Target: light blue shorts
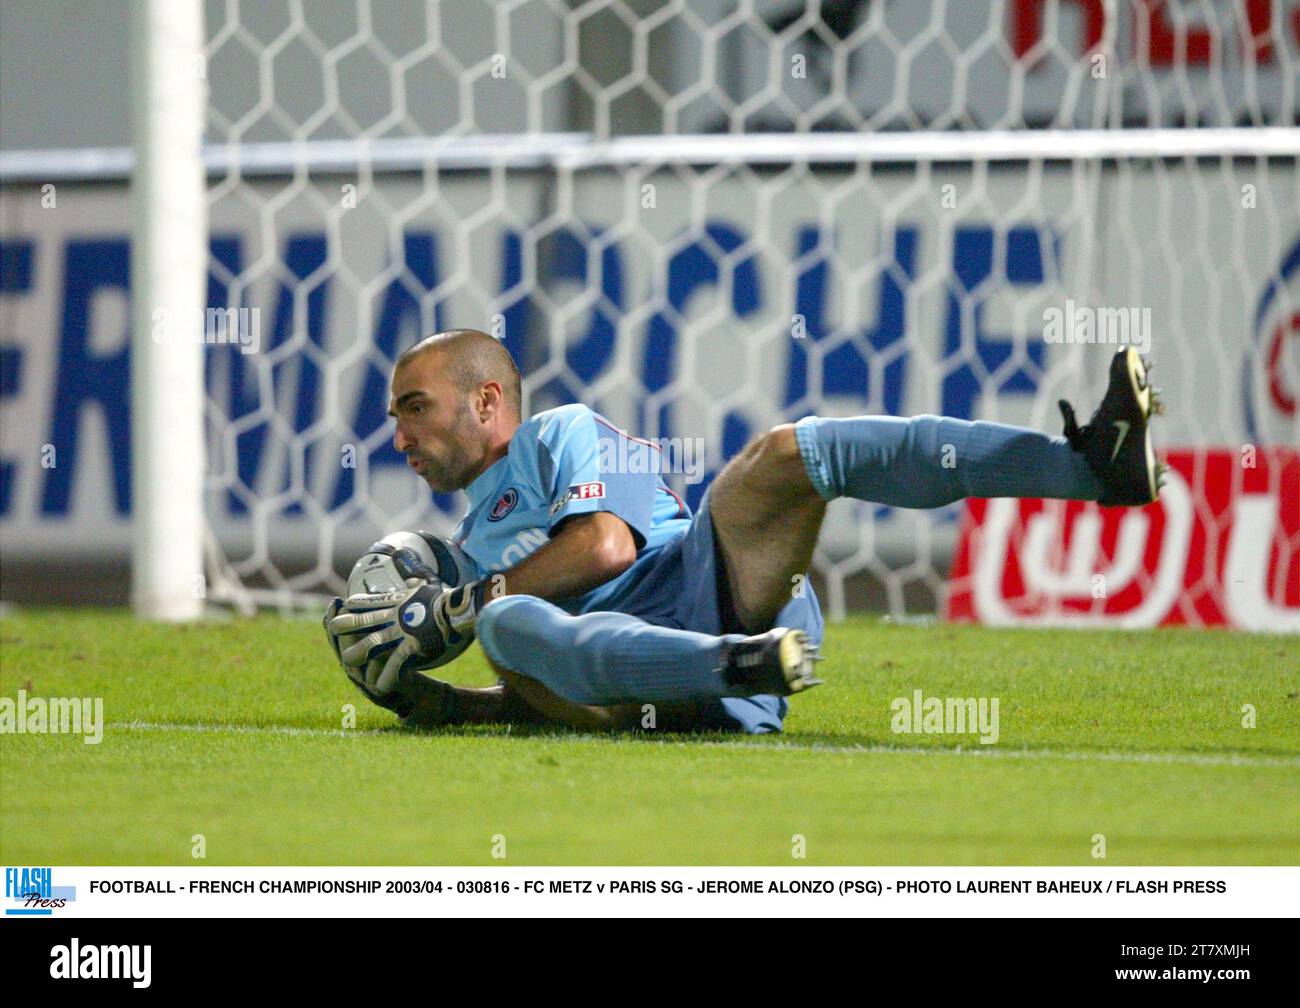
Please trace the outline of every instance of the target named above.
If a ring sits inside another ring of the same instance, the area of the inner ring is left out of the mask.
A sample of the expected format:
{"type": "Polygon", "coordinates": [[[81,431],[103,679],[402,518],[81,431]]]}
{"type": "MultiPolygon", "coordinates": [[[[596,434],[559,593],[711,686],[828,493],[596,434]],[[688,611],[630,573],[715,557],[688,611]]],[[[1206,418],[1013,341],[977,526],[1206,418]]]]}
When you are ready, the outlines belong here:
{"type": "MultiPolygon", "coordinates": [[[[639,616],[650,623],[714,635],[745,632],[739,625],[732,605],[724,563],[715,538],[710,509],[711,488],[706,493],[685,535],[635,562],[645,569],[631,572],[628,591],[601,607],[639,616]]],[[[747,698],[722,698],[701,706],[698,729],[755,733],[780,732],[788,706],[786,699],[766,694],[747,698]]],[[[772,625],[804,629],[812,643],[820,645],[824,634],[824,623],[819,603],[809,581],[805,579],[803,593],[786,604],[772,625]]]]}

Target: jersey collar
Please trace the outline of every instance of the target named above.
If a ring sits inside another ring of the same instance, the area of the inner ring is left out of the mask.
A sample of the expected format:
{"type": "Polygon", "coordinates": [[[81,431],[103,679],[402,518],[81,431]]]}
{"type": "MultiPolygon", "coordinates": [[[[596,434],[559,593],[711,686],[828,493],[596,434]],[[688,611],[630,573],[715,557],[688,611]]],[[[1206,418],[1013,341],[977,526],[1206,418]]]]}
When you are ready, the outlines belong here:
{"type": "Polygon", "coordinates": [[[471,509],[482,503],[496,488],[508,465],[509,454],[499,459],[470,483],[465,489],[470,502],[471,509]]]}

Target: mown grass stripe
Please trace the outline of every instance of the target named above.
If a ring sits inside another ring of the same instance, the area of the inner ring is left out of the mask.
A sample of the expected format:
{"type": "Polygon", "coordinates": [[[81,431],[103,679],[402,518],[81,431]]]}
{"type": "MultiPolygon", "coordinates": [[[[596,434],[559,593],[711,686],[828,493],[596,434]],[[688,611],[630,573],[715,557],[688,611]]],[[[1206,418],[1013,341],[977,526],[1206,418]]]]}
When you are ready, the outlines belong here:
{"type": "MultiPolygon", "coordinates": [[[[762,751],[813,752],[833,754],[954,756],[1130,763],[1154,763],[1215,766],[1300,767],[1300,758],[1257,756],[1245,754],[1216,754],[1173,752],[1128,752],[1097,750],[1068,750],[980,747],[937,747],[753,741],[704,739],[642,739],[637,740],[654,745],[703,747],[762,751]]],[[[333,729],[292,726],[267,726],[209,723],[173,723],[136,721],[109,723],[105,729],[114,730],[320,737],[344,737],[396,735],[393,729],[333,729]]],[[[522,737],[552,741],[579,742],[608,741],[612,736],[574,733],[554,736],[532,735],[522,737]]]]}

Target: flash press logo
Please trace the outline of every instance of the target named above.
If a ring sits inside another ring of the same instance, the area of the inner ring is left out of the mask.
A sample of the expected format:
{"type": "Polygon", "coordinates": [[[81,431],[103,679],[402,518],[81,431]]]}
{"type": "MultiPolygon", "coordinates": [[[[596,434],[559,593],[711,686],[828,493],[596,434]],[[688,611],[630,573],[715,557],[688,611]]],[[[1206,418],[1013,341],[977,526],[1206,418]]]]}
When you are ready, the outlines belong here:
{"type": "Polygon", "coordinates": [[[5,867],[5,915],[10,916],[52,916],[54,909],[63,909],[68,901],[75,901],[75,886],[53,886],[52,869],[48,867],[5,867]]]}

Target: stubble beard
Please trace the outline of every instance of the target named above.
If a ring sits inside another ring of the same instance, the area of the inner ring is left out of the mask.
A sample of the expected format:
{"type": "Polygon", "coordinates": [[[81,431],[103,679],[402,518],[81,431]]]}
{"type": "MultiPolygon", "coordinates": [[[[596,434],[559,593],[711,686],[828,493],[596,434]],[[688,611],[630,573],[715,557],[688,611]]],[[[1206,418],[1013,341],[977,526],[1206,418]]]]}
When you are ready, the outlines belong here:
{"type": "Polygon", "coordinates": [[[423,464],[422,476],[432,491],[439,493],[449,493],[464,489],[471,481],[476,472],[477,464],[468,446],[479,446],[478,432],[473,422],[472,414],[467,405],[456,418],[450,442],[450,454],[445,463],[430,455],[422,454],[418,456],[423,464]]]}

